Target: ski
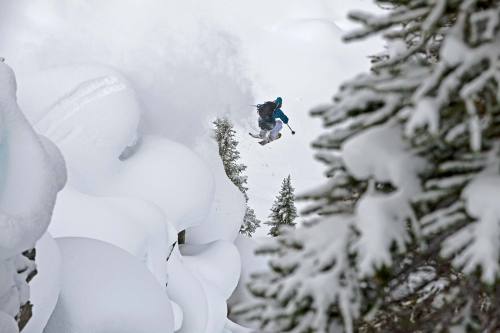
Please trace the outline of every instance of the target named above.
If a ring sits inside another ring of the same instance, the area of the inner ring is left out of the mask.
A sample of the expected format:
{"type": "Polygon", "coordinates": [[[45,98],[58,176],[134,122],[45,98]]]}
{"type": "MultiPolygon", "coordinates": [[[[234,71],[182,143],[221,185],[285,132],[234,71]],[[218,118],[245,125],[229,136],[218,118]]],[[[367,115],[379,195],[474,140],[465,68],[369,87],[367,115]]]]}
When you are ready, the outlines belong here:
{"type": "Polygon", "coordinates": [[[272,141],[266,140],[261,140],[263,141],[259,141],[259,144],[263,146],[264,145],[268,144],[268,143],[272,141]]]}
{"type": "Polygon", "coordinates": [[[261,139],[262,139],[260,136],[260,135],[249,132],[249,135],[254,138],[261,139]]]}
{"type": "Polygon", "coordinates": [[[273,140],[265,139],[259,142],[260,146],[261,144],[262,146],[267,144],[273,141],[275,141],[281,138],[282,134],[281,136],[281,133],[279,133],[277,138],[273,140]]]}

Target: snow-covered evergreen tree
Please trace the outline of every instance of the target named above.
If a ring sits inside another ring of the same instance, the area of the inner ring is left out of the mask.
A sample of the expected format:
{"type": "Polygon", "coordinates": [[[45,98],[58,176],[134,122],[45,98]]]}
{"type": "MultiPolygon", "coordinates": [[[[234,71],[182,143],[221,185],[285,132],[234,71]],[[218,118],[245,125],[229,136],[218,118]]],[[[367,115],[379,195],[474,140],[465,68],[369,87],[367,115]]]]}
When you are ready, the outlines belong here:
{"type": "Polygon", "coordinates": [[[247,198],[246,192],[248,189],[246,186],[247,182],[247,178],[243,173],[247,167],[243,164],[239,162],[240,158],[240,154],[237,148],[238,144],[234,134],[236,133],[232,124],[227,118],[219,118],[214,121],[215,128],[214,131],[216,140],[218,144],[219,152],[227,176],[247,198]]]}
{"type": "Polygon", "coordinates": [[[247,205],[244,217],[244,222],[242,225],[240,229],[240,233],[249,236],[247,237],[251,237],[256,230],[260,225],[260,220],[256,217],[255,212],[253,209],[248,206],[247,205]]]}
{"type": "Polygon", "coordinates": [[[242,234],[246,235],[250,238],[256,230],[260,227],[261,221],[256,217],[255,212],[252,208],[250,208],[247,203],[247,205],[242,226],[241,227],[239,232],[242,234]]]}
{"type": "Polygon", "coordinates": [[[240,153],[237,148],[238,142],[235,137],[236,133],[232,124],[227,118],[218,118],[213,123],[215,127],[214,132],[216,140],[218,144],[219,152],[227,176],[240,191],[244,194],[247,205],[242,225],[239,232],[250,237],[260,225],[260,220],[258,220],[253,209],[248,206],[247,183],[247,177],[243,173],[247,168],[244,164],[239,163],[240,157],[240,153]]]}
{"type": "Polygon", "coordinates": [[[295,200],[294,189],[291,183],[291,177],[290,175],[284,179],[282,183],[281,189],[271,209],[270,220],[264,224],[271,226],[269,231],[269,235],[275,237],[280,234],[280,230],[283,226],[287,226],[292,227],[296,225],[294,221],[297,217],[297,211],[295,205],[295,200]]]}
{"type": "Polygon", "coordinates": [[[324,186],[304,196],[313,202],[307,211],[320,214],[322,218],[310,226],[282,236],[266,248],[274,255],[270,271],[256,275],[249,287],[257,299],[239,310],[245,319],[257,321],[264,330],[299,333],[343,331],[380,332],[448,332],[452,330],[476,332],[495,332],[500,330],[500,289],[494,286],[500,276],[500,154],[500,1],[464,0],[379,1],[390,10],[380,17],[360,12],[351,13],[350,17],[362,24],[362,28],[347,35],[346,40],[358,39],[381,32],[388,43],[387,51],[373,57],[372,71],[345,83],[335,97],[333,105],[314,110],[313,115],[321,117],[328,131],[313,143],[319,149],[318,158],[328,166],[328,181],[324,186]]]}

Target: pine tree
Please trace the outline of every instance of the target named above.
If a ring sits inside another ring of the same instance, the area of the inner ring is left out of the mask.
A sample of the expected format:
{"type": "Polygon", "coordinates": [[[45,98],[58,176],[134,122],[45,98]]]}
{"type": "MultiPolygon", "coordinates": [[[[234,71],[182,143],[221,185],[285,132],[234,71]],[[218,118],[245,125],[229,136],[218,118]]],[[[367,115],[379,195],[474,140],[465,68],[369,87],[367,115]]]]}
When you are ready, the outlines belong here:
{"type": "Polygon", "coordinates": [[[390,11],[378,17],[358,11],[349,16],[364,27],[347,35],[346,40],[355,40],[380,32],[388,42],[388,50],[373,57],[372,71],[345,83],[335,97],[333,105],[314,109],[311,114],[322,118],[327,131],[312,144],[318,149],[318,159],[326,164],[328,179],[324,186],[303,196],[312,203],[307,211],[322,216],[308,227],[280,236],[265,249],[273,255],[269,271],[257,274],[248,286],[255,297],[255,301],[237,309],[244,320],[257,322],[263,330],[300,333],[342,331],[353,332],[448,332],[452,330],[474,332],[500,332],[500,289],[497,285],[500,275],[500,211],[498,203],[500,192],[500,1],[464,0],[394,0],[382,2],[390,11]]]}
{"type": "Polygon", "coordinates": [[[244,222],[241,227],[240,229],[240,233],[245,235],[249,237],[251,237],[256,230],[260,225],[260,220],[256,217],[255,212],[253,209],[248,206],[247,205],[244,217],[244,222]]]}
{"type": "Polygon", "coordinates": [[[288,226],[292,227],[295,226],[294,220],[297,218],[297,211],[294,203],[295,201],[294,189],[291,184],[291,177],[290,175],[283,180],[280,192],[275,201],[271,209],[271,213],[269,217],[270,221],[264,224],[271,226],[269,234],[274,237],[278,236],[280,233],[280,229],[284,226],[288,226]]]}
{"type": "Polygon", "coordinates": [[[219,118],[214,121],[215,129],[214,128],[215,138],[218,144],[219,154],[222,160],[225,171],[228,177],[238,188],[245,196],[247,199],[247,195],[246,193],[248,189],[246,186],[247,182],[247,177],[243,173],[247,168],[243,163],[238,163],[240,159],[240,154],[237,148],[238,143],[235,137],[235,131],[230,121],[225,118],[219,118]]]}
{"type": "Polygon", "coordinates": [[[226,174],[233,183],[244,195],[246,203],[246,209],[243,222],[239,232],[250,237],[260,225],[260,222],[257,218],[253,209],[248,206],[247,183],[247,177],[243,173],[247,168],[243,163],[238,163],[240,159],[240,154],[237,148],[238,143],[235,137],[236,133],[233,126],[229,120],[225,118],[218,118],[213,123],[215,126],[214,132],[216,140],[218,144],[219,154],[222,160],[226,174]]]}

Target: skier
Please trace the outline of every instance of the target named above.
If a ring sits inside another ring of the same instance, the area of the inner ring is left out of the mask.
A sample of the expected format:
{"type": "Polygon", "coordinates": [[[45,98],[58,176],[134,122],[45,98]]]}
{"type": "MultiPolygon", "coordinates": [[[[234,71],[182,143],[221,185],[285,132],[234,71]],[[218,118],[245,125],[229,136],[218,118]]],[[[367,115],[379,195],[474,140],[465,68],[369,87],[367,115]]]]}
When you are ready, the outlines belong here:
{"type": "Polygon", "coordinates": [[[263,139],[259,144],[263,145],[280,138],[282,133],[279,133],[283,127],[283,123],[288,124],[289,119],[288,118],[281,109],[282,103],[282,97],[278,97],[272,102],[268,102],[261,104],[257,106],[257,110],[259,115],[258,124],[261,130],[258,136],[251,134],[253,137],[257,137],[263,139]]]}

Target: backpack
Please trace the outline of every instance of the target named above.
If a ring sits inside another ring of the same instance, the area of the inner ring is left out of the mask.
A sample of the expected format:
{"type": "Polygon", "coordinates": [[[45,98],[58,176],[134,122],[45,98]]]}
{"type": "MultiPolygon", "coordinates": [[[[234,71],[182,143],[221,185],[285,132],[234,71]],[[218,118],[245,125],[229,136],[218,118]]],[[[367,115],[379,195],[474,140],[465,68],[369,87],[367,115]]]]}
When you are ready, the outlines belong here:
{"type": "Polygon", "coordinates": [[[260,117],[261,118],[266,121],[270,121],[273,120],[274,122],[274,118],[273,115],[276,108],[276,104],[273,102],[265,102],[264,104],[260,104],[257,106],[257,110],[260,117]]]}

